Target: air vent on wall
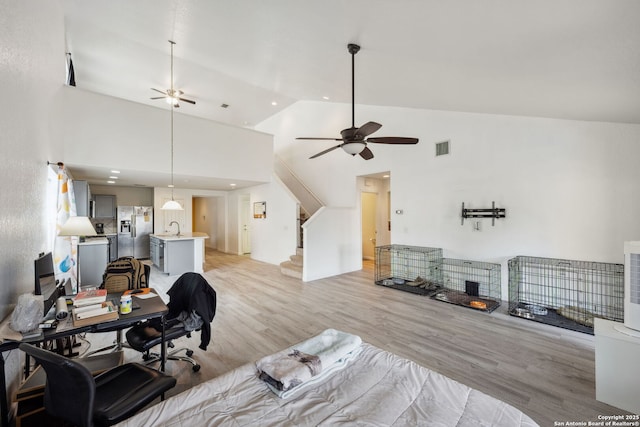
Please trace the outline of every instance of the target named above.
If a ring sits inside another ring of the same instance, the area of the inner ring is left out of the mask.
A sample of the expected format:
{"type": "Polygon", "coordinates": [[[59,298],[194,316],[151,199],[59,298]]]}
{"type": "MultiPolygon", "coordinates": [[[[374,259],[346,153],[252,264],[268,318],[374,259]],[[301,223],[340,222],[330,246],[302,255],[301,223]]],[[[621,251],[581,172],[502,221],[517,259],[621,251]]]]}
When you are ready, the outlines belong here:
{"type": "Polygon", "coordinates": [[[437,143],[436,144],[436,156],[446,155],[449,154],[449,140],[437,143]]]}

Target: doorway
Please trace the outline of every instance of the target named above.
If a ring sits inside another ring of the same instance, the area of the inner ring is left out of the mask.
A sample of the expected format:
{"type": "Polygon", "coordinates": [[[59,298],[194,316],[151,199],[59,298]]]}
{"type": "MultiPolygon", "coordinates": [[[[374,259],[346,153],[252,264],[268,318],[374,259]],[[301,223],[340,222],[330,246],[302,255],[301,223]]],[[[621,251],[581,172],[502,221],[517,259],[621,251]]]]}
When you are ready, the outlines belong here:
{"type": "Polygon", "coordinates": [[[379,173],[358,177],[358,184],[360,193],[361,227],[361,236],[362,258],[364,261],[375,260],[375,255],[376,247],[390,245],[391,235],[390,212],[390,178],[391,176],[389,172],[381,172],[379,173]]]}
{"type": "Polygon", "coordinates": [[[242,255],[251,254],[251,246],[250,223],[251,219],[250,196],[249,194],[244,194],[240,196],[240,213],[239,217],[240,221],[240,252],[242,255]]]}
{"type": "Polygon", "coordinates": [[[226,243],[225,222],[226,224],[226,205],[225,198],[220,196],[193,196],[192,200],[191,223],[193,232],[198,232],[207,234],[210,237],[204,241],[205,247],[224,252],[227,250],[226,243]]]}
{"type": "Polygon", "coordinates": [[[376,193],[362,192],[361,195],[361,205],[362,241],[362,260],[374,260],[375,256],[375,250],[377,238],[377,201],[378,197],[376,193]]]}

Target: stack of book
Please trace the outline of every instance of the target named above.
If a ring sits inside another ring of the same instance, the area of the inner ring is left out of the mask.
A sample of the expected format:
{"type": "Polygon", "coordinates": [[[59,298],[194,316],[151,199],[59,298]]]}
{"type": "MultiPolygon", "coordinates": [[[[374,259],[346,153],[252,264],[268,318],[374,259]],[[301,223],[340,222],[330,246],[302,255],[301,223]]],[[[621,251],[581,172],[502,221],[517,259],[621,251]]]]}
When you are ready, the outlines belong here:
{"type": "Polygon", "coordinates": [[[106,301],[107,293],[106,289],[97,289],[79,292],[73,301],[73,320],[74,326],[82,326],[104,322],[118,319],[118,308],[110,301],[106,301]]]}

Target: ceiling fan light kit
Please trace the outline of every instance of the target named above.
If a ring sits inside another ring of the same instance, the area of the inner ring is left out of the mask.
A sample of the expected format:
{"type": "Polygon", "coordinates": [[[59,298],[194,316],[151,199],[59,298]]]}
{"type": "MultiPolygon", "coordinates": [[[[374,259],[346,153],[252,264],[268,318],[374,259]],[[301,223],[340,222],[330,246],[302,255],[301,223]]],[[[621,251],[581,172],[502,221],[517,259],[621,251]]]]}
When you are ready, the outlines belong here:
{"type": "Polygon", "coordinates": [[[354,156],[358,153],[364,160],[371,160],[374,156],[372,152],[367,146],[367,143],[394,144],[416,144],[419,142],[418,138],[402,137],[384,137],[366,138],[381,128],[381,124],[374,122],[367,122],[359,128],[355,127],[355,55],[360,49],[359,45],[350,43],[347,47],[352,57],[352,126],[341,131],[341,138],[298,137],[297,140],[322,140],[343,141],[339,144],[309,157],[312,159],[325,154],[338,148],[342,148],[345,152],[354,156]]]}
{"type": "Polygon", "coordinates": [[[361,142],[352,142],[354,143],[343,144],[342,149],[349,154],[353,155],[360,154],[366,147],[365,143],[361,142]]]}
{"type": "Polygon", "coordinates": [[[171,87],[165,90],[161,90],[154,88],[150,89],[162,94],[163,96],[153,97],[149,98],[153,100],[161,99],[165,99],[168,104],[172,104],[176,108],[180,108],[179,101],[189,103],[195,106],[196,102],[181,96],[185,93],[182,90],[174,89],[173,74],[173,64],[174,60],[173,49],[175,42],[169,40],[171,47],[171,66],[170,68],[171,72],[170,81],[171,87]]]}

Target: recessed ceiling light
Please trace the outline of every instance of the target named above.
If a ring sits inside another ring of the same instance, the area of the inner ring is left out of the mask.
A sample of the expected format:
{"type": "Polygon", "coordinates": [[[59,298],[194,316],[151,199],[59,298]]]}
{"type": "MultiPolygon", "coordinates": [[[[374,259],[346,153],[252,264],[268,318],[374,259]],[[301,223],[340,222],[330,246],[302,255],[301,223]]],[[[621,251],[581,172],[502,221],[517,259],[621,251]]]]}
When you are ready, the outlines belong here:
{"type": "Polygon", "coordinates": [[[170,188],[174,188],[174,185],[173,184],[169,184],[168,187],[170,188]]]}
{"type": "Polygon", "coordinates": [[[116,181],[108,180],[107,183],[110,184],[114,184],[115,182],[116,181]]]}
{"type": "Polygon", "coordinates": [[[235,183],[231,183],[230,185],[231,187],[235,187],[237,185],[235,183]]]}
{"type": "Polygon", "coordinates": [[[118,177],[116,176],[109,176],[110,179],[118,179],[118,177]]]}
{"type": "Polygon", "coordinates": [[[388,178],[391,176],[389,175],[383,175],[383,178],[388,178]]]}
{"type": "Polygon", "coordinates": [[[111,170],[111,173],[115,174],[119,174],[121,172],[118,170],[111,170]]]}
{"type": "Polygon", "coordinates": [[[272,106],[276,106],[279,104],[275,101],[272,101],[271,104],[272,106]]]}
{"type": "Polygon", "coordinates": [[[327,96],[326,96],[321,97],[325,100],[329,100],[330,98],[327,96]]]}

